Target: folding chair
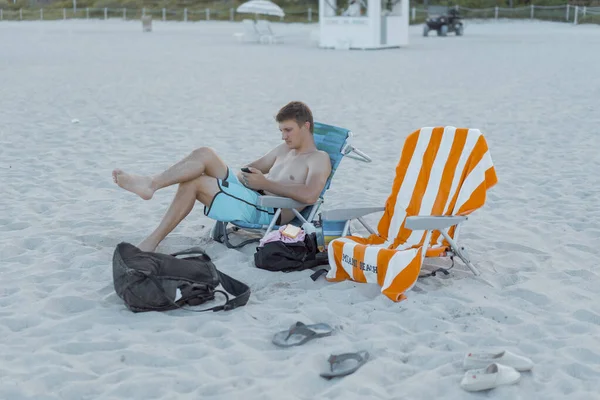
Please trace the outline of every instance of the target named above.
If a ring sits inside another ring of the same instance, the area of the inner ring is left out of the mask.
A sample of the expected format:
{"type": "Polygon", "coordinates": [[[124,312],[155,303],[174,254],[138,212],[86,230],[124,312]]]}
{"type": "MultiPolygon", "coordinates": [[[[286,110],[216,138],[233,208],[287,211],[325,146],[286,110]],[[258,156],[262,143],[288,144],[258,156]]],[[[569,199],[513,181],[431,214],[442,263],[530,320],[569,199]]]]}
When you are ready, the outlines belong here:
{"type": "Polygon", "coordinates": [[[384,207],[324,211],[321,215],[322,219],[332,221],[345,221],[342,237],[331,240],[328,245],[329,270],[325,278],[332,282],[347,280],[365,283],[376,283],[381,286],[382,293],[395,302],[405,298],[404,293],[416,283],[425,257],[457,256],[477,275],[481,274],[471,262],[465,248],[458,245],[459,228],[471,213],[484,205],[487,191],[497,183],[497,178],[485,138],[478,129],[448,127],[422,128],[410,134],[405,141],[392,189],[384,207]],[[371,234],[365,238],[349,235],[350,220],[358,220],[371,234]],[[379,221],[377,231],[371,228],[363,218],[366,214],[384,211],[379,221]]]}
{"type": "MultiPolygon", "coordinates": [[[[313,222],[324,200],[325,193],[329,188],[335,172],[344,156],[364,162],[371,162],[370,157],[352,145],[352,132],[347,129],[321,123],[314,122],[314,138],[317,148],[328,153],[331,161],[332,170],[324,188],[317,202],[309,205],[300,203],[289,198],[274,196],[260,196],[258,202],[259,206],[276,208],[276,211],[269,225],[249,224],[242,221],[233,221],[234,230],[244,229],[250,231],[264,232],[264,236],[274,229],[278,229],[276,222],[283,209],[291,209],[295,215],[295,219],[290,224],[301,226],[313,222]],[[296,208],[306,207],[299,213],[296,208]]],[[[227,230],[227,222],[217,221],[211,232],[211,238],[224,244],[229,248],[240,248],[250,243],[259,241],[261,238],[253,238],[235,245],[230,242],[227,230]]]]}
{"type": "Polygon", "coordinates": [[[273,30],[269,21],[267,20],[260,20],[256,21],[256,30],[260,36],[260,41],[261,43],[265,42],[271,44],[276,43],[283,42],[283,36],[275,34],[273,30]]]}
{"type": "Polygon", "coordinates": [[[245,19],[241,22],[244,28],[244,32],[239,32],[233,34],[236,37],[241,41],[246,42],[258,42],[261,40],[261,36],[258,31],[256,25],[255,21],[250,19],[245,19]]]}

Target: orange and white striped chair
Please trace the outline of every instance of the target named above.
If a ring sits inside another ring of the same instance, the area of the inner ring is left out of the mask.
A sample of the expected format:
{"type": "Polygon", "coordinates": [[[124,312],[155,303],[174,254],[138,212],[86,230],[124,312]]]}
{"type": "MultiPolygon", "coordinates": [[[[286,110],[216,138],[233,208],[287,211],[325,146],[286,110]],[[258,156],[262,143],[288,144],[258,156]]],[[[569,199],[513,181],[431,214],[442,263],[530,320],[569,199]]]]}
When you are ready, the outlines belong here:
{"type": "Polygon", "coordinates": [[[396,171],[391,193],[384,207],[332,210],[322,212],[321,219],[332,221],[346,221],[342,237],[332,240],[328,245],[329,271],[325,279],[333,282],[347,280],[365,283],[376,283],[381,286],[382,293],[395,302],[405,298],[404,293],[416,283],[425,257],[458,256],[477,276],[480,272],[472,265],[465,250],[457,244],[460,224],[466,220],[468,215],[485,204],[487,190],[497,183],[497,177],[485,138],[478,129],[447,127],[422,128],[410,134],[406,139],[396,171]],[[371,234],[365,238],[348,235],[350,222],[356,218],[371,234]],[[368,214],[384,211],[375,231],[361,218],[368,214]]]}

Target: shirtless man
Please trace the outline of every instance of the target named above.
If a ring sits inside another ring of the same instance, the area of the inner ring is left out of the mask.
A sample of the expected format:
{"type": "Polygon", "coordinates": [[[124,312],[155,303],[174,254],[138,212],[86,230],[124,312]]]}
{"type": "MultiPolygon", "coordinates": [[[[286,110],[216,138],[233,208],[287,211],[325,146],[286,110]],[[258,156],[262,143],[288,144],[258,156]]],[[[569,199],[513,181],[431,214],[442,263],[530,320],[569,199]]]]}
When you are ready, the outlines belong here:
{"type": "MultiPolygon", "coordinates": [[[[251,172],[238,171],[235,175],[212,149],[204,147],[199,148],[177,163],[163,172],[153,176],[142,176],[130,174],[118,169],[113,170],[113,179],[118,186],[137,195],[146,200],[151,199],[156,191],[175,184],[179,185],[175,197],[158,227],[144,240],[137,246],[143,251],[154,251],[160,242],[189,214],[197,200],[204,205],[204,214],[213,219],[226,222],[237,220],[268,225],[276,211],[272,208],[260,207],[256,204],[261,193],[278,196],[288,197],[305,204],[311,204],[317,201],[331,172],[331,165],[328,153],[317,150],[313,136],[314,124],[311,110],[303,102],[291,102],[281,108],[276,117],[284,142],[262,157],[246,166],[251,172]]],[[[294,219],[293,210],[282,210],[279,223],[284,224],[294,219]]]]}

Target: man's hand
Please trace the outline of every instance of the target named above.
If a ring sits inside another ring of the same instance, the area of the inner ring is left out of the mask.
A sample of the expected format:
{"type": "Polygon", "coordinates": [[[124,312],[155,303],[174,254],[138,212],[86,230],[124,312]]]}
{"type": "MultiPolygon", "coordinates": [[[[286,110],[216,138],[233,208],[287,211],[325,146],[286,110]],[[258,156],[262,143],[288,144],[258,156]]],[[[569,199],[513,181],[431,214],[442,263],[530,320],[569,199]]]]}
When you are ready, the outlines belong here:
{"type": "Polygon", "coordinates": [[[242,183],[247,187],[254,190],[264,190],[267,184],[268,184],[267,179],[261,171],[255,168],[249,167],[251,173],[241,171],[242,179],[242,183]]]}

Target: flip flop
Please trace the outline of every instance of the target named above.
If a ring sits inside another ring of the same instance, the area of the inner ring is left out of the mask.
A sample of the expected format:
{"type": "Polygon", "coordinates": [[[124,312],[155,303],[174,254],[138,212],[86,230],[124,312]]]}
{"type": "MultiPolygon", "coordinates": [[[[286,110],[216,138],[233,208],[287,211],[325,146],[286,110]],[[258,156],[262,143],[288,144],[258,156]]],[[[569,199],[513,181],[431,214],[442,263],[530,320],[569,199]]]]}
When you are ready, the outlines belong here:
{"type": "Polygon", "coordinates": [[[369,353],[366,351],[361,351],[354,353],[348,353],[336,355],[331,355],[328,360],[331,372],[320,373],[320,376],[328,380],[337,377],[347,376],[353,373],[366,363],[369,357],[369,353]],[[351,361],[353,362],[346,362],[351,361]]]}
{"type": "Polygon", "coordinates": [[[474,369],[466,372],[460,384],[463,389],[467,391],[481,391],[495,388],[502,385],[508,385],[517,383],[520,379],[521,375],[516,369],[500,364],[494,363],[483,369],[474,369]]]}
{"type": "Polygon", "coordinates": [[[298,346],[317,338],[329,336],[333,333],[333,329],[329,325],[322,323],[307,325],[298,321],[287,330],[276,333],[272,339],[272,343],[280,347],[287,347],[298,346]]]}

